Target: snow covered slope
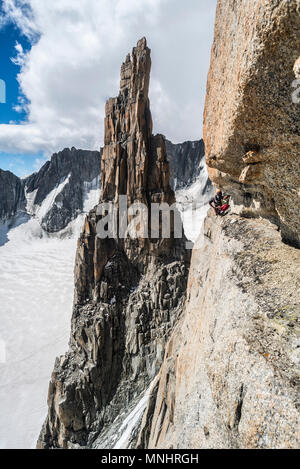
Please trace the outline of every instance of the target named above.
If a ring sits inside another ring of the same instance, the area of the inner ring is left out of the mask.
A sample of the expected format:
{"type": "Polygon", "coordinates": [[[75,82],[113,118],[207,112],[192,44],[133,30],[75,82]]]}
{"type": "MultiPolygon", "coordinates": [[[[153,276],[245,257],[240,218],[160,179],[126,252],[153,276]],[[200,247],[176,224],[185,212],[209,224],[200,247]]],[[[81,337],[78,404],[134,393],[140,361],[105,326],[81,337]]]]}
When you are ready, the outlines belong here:
{"type": "Polygon", "coordinates": [[[27,193],[25,190],[25,195],[27,200],[26,211],[31,215],[37,217],[41,225],[43,219],[53,207],[55,205],[61,208],[56,200],[58,196],[63,190],[65,186],[69,183],[71,174],[61,180],[47,195],[41,204],[42,205],[36,205],[35,200],[38,190],[38,188],[31,193],[27,193]]]}
{"type": "Polygon", "coordinates": [[[183,222],[185,233],[188,239],[195,242],[200,233],[203,222],[209,207],[208,203],[213,194],[213,188],[209,181],[206,167],[204,159],[200,162],[199,175],[195,182],[190,186],[176,191],[176,196],[177,206],[181,214],[183,222]]]}
{"type": "Polygon", "coordinates": [[[57,233],[62,230],[82,212],[84,203],[84,195],[88,186],[92,186],[95,182],[100,188],[100,170],[101,152],[78,150],[73,147],[54,154],[37,173],[30,176],[23,181],[27,202],[27,210],[37,216],[43,229],[49,233],[57,233]]]}
{"type": "MultiPolygon", "coordinates": [[[[7,225],[1,224],[0,235],[7,242],[0,247],[0,351],[0,434],[0,448],[34,448],[40,428],[47,412],[47,404],[46,400],[49,378],[56,357],[66,351],[69,338],[74,286],[73,277],[74,262],[77,240],[85,215],[81,214],[64,230],[57,234],[48,234],[41,228],[38,217],[29,219],[26,215],[8,231],[7,225]]],[[[99,200],[99,183],[85,184],[84,203],[84,212],[88,212],[99,200]]]]}

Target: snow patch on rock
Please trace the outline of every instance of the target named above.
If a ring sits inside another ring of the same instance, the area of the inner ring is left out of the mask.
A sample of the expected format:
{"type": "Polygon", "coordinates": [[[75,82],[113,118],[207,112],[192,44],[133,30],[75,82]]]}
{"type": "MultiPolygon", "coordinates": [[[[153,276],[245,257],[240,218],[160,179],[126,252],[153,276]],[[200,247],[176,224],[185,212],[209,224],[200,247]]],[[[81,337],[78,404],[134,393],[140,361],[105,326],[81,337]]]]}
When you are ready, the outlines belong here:
{"type": "Polygon", "coordinates": [[[199,235],[206,215],[209,207],[208,203],[213,194],[213,187],[207,184],[208,180],[208,175],[206,166],[203,160],[201,161],[199,169],[200,173],[196,181],[191,186],[181,189],[176,192],[176,197],[177,207],[181,214],[184,230],[187,238],[195,242],[199,235]]]}

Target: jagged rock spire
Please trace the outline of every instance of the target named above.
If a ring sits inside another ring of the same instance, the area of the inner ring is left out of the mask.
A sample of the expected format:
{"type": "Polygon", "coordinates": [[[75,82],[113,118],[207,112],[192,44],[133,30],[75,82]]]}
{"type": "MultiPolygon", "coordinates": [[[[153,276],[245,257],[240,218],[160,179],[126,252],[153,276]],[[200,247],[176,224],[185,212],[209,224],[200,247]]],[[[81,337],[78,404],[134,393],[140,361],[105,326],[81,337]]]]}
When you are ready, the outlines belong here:
{"type": "MultiPolygon", "coordinates": [[[[94,209],[87,216],[83,231],[78,242],[75,271],[75,299],[69,352],[64,357],[56,362],[49,389],[49,411],[38,442],[38,448],[106,447],[105,426],[115,423],[109,430],[115,439],[118,424],[117,419],[125,405],[133,408],[137,404],[136,399],[149,385],[157,374],[162,361],[164,347],[169,334],[181,313],[185,296],[190,254],[185,248],[185,237],[176,240],[171,230],[171,237],[160,236],[156,239],[138,237],[134,239],[118,236],[113,239],[97,237],[97,222],[102,221],[100,213],[94,209]]],[[[165,202],[172,204],[176,199],[169,185],[169,172],[164,139],[161,135],[153,136],[148,94],[150,67],[150,51],[147,47],[146,40],[142,39],[122,66],[120,92],[118,97],[109,100],[106,105],[105,132],[105,144],[102,161],[102,185],[100,202],[113,202],[116,209],[119,195],[127,195],[129,204],[133,202],[143,202],[148,209],[152,202],[165,202]]]]}
{"type": "Polygon", "coordinates": [[[131,56],[127,55],[126,59],[121,68],[120,92],[118,97],[109,99],[106,104],[104,148],[102,160],[102,181],[101,200],[114,200],[120,195],[128,195],[128,202],[139,201],[148,204],[152,193],[161,193],[160,199],[173,203],[174,195],[169,186],[169,168],[163,136],[152,137],[152,121],[148,96],[151,64],[150,52],[145,38],[142,38],[133,49],[131,56]]]}
{"type": "Polygon", "coordinates": [[[82,302],[91,297],[98,298],[102,272],[109,259],[120,249],[125,252],[126,256],[143,271],[153,257],[166,256],[170,259],[177,258],[189,260],[190,255],[185,248],[186,238],[174,239],[174,220],[171,216],[170,237],[162,237],[160,221],[160,237],[151,240],[151,204],[164,202],[171,206],[175,203],[175,195],[169,184],[170,174],[164,137],[160,135],[152,136],[152,121],[148,96],[151,64],[150,52],[145,37],[138,42],[121,67],[120,91],[118,97],[109,99],[106,104],[105,137],[101,165],[101,189],[100,202],[113,202],[115,211],[118,212],[119,196],[126,195],[128,206],[135,202],[142,203],[149,209],[148,226],[148,237],[141,237],[137,239],[124,238],[108,239],[99,239],[96,234],[96,226],[99,219],[94,211],[90,213],[86,220],[83,232],[79,241],[75,271],[75,302],[82,302]]]}

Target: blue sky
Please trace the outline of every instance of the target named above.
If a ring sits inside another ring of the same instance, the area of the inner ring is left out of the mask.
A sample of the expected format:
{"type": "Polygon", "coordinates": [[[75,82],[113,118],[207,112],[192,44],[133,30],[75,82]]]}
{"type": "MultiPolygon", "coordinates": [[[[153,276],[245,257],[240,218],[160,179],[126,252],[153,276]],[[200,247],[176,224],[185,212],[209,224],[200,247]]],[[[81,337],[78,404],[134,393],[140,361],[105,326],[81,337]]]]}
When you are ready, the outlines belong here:
{"type": "Polygon", "coordinates": [[[37,170],[45,163],[46,159],[42,152],[33,155],[27,154],[16,154],[10,153],[0,152],[0,167],[1,169],[10,171],[20,177],[24,177],[31,174],[37,170]]]}
{"type": "Polygon", "coordinates": [[[20,36],[18,30],[11,24],[4,27],[0,32],[0,61],[1,65],[0,72],[0,78],[6,82],[6,104],[1,103],[0,108],[0,124],[10,123],[10,121],[14,121],[18,123],[26,119],[26,115],[25,112],[17,113],[14,108],[18,103],[18,98],[23,96],[21,95],[17,79],[17,75],[20,71],[20,67],[12,62],[11,58],[16,57],[15,45],[17,42],[21,44],[26,51],[31,47],[25,37],[20,36]]]}
{"type": "Polygon", "coordinates": [[[0,79],[5,80],[7,87],[7,104],[0,104],[0,168],[9,170],[20,176],[25,176],[39,169],[48,157],[66,147],[99,150],[103,142],[105,100],[110,96],[116,96],[119,88],[119,70],[122,62],[141,37],[146,36],[148,44],[152,51],[152,66],[150,88],[150,97],[154,128],[154,133],[162,133],[175,143],[202,138],[202,126],[207,74],[213,35],[216,0],[110,0],[0,0],[0,79]],[[17,112],[16,105],[21,112],[17,112]]]}
{"type": "MultiPolygon", "coordinates": [[[[0,124],[19,124],[27,119],[26,111],[17,112],[14,108],[19,104],[19,99],[26,100],[20,89],[17,77],[20,71],[20,66],[11,61],[16,55],[15,45],[18,43],[22,45],[24,52],[30,51],[31,45],[29,41],[25,36],[21,34],[19,29],[13,23],[9,23],[0,30],[0,79],[4,80],[6,87],[6,103],[0,103],[0,124]]],[[[35,171],[39,166],[39,162],[44,159],[42,151],[35,154],[9,153],[3,152],[0,147],[0,169],[8,170],[21,177],[28,175],[35,171]]]]}

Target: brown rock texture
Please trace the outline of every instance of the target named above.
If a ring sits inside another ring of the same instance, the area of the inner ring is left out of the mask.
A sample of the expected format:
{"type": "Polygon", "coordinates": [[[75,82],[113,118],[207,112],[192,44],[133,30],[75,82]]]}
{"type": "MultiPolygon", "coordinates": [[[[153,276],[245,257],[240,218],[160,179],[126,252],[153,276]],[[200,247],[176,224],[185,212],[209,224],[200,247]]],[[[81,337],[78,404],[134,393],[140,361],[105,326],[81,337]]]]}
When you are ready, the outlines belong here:
{"type": "Polygon", "coordinates": [[[174,203],[174,196],[169,186],[169,167],[166,156],[165,144],[161,136],[152,137],[152,121],[148,93],[151,62],[149,49],[144,38],[138,42],[137,47],[133,49],[132,56],[128,55],[121,68],[121,75],[120,92],[118,97],[109,99],[106,104],[105,133],[104,139],[105,143],[102,160],[102,191],[101,200],[113,200],[120,195],[127,195],[130,203],[138,201],[148,204],[148,195],[162,193],[161,197],[170,202],[174,203]]]}
{"type": "MultiPolygon", "coordinates": [[[[120,92],[118,97],[109,99],[106,104],[105,131],[105,143],[101,163],[101,190],[100,203],[114,201],[115,210],[119,210],[119,196],[127,196],[128,206],[134,203],[143,203],[150,210],[152,203],[166,203],[171,207],[175,202],[175,195],[169,184],[170,171],[166,152],[165,141],[162,135],[152,136],[152,120],[148,95],[151,63],[150,50],[147,46],[145,38],[142,38],[132,52],[132,56],[128,55],[121,68],[120,92]]],[[[149,256],[177,256],[177,250],[180,258],[184,249],[185,238],[174,240],[173,223],[171,219],[171,239],[163,238],[151,239],[151,232],[150,227],[151,217],[149,216],[148,238],[134,239],[101,240],[90,233],[96,233],[96,225],[99,218],[93,211],[87,219],[79,244],[75,273],[75,281],[76,285],[75,298],[76,302],[82,302],[92,294],[96,299],[98,294],[96,287],[102,274],[103,267],[116,248],[124,250],[129,258],[139,265],[141,271],[149,260],[149,256]]]]}
{"type": "MultiPolygon", "coordinates": [[[[186,237],[175,238],[172,222],[170,238],[164,237],[161,231],[155,239],[139,237],[134,239],[121,237],[101,239],[97,236],[97,224],[102,218],[95,208],[87,217],[78,244],[75,269],[75,301],[71,327],[70,347],[67,353],[56,361],[49,388],[48,403],[49,411],[38,441],[38,448],[97,448],[112,447],[116,442],[122,421],[139,400],[157,374],[163,359],[165,344],[183,309],[190,258],[190,253],[185,248],[186,237]]],[[[164,139],[161,135],[153,136],[148,94],[151,62],[149,49],[143,37],[121,67],[120,95],[106,103],[105,138],[101,168],[101,190],[100,203],[113,202],[115,210],[119,209],[119,196],[128,196],[128,206],[134,202],[143,203],[149,209],[152,202],[174,204],[175,196],[169,185],[169,165],[167,159],[164,139]]],[[[145,229],[150,234],[150,220],[145,229]]]]}
{"type": "Polygon", "coordinates": [[[149,204],[148,196],[162,194],[159,198],[174,203],[174,196],[169,186],[169,165],[167,161],[165,145],[162,136],[152,137],[152,121],[148,94],[151,62],[149,49],[146,44],[146,39],[144,38],[138,42],[137,47],[133,49],[132,56],[128,55],[121,68],[121,75],[120,92],[118,97],[109,99],[106,104],[105,133],[104,140],[105,144],[101,167],[103,176],[101,200],[113,200],[120,195],[127,195],[130,203],[140,201],[149,204]]]}
{"type": "Polygon", "coordinates": [[[243,216],[261,216],[267,218],[279,226],[284,240],[299,247],[300,173],[299,159],[300,153],[300,130],[299,125],[300,105],[292,101],[292,83],[299,75],[300,35],[300,0],[228,0],[218,2],[215,26],[215,35],[212,49],[204,119],[204,138],[210,178],[219,187],[232,194],[235,205],[243,216]],[[246,161],[250,151],[253,157],[246,161]]]}
{"type": "Polygon", "coordinates": [[[138,447],[158,448],[299,448],[300,436],[299,394],[300,388],[299,318],[300,308],[300,251],[282,243],[279,233],[270,222],[244,218],[234,215],[218,220],[211,211],[205,221],[203,230],[193,250],[185,309],[182,319],[175,326],[167,346],[164,360],[158,379],[153,388],[143,420],[138,441],[138,447]]]}

